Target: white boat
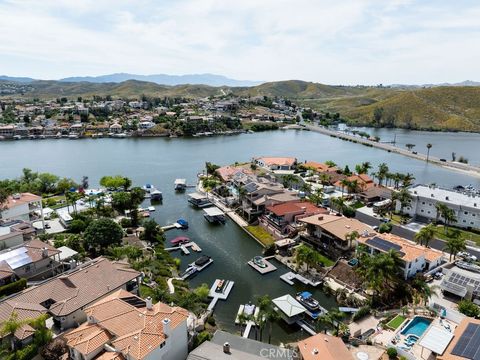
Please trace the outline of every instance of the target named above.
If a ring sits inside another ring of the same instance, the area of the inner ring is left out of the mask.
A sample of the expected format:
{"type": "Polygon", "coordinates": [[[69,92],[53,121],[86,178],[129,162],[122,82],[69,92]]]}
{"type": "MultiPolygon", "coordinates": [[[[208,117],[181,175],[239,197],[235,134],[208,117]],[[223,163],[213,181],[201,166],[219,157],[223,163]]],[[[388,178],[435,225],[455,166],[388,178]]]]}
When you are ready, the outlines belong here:
{"type": "Polygon", "coordinates": [[[151,212],[155,211],[155,207],[154,206],[150,206],[146,209],[149,209],[147,210],[151,212]]]}
{"type": "Polygon", "coordinates": [[[186,179],[176,179],[174,183],[175,187],[175,191],[185,191],[186,187],[187,187],[186,183],[186,179]]]}

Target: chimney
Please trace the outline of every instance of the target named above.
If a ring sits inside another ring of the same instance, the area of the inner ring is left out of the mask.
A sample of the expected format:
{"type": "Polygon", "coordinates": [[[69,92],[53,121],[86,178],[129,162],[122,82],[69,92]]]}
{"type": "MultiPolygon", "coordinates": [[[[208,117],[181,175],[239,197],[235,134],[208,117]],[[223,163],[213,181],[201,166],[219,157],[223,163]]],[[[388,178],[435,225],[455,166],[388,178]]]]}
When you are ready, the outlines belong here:
{"type": "Polygon", "coordinates": [[[90,314],[87,318],[88,325],[89,324],[95,324],[96,322],[95,318],[92,316],[90,314]]]}
{"type": "Polygon", "coordinates": [[[48,256],[48,248],[44,247],[42,249],[42,258],[47,258],[48,256]]]}
{"type": "Polygon", "coordinates": [[[320,221],[324,219],[324,217],[323,216],[319,216],[318,219],[319,221],[320,219],[320,221]]]}
{"type": "Polygon", "coordinates": [[[150,296],[146,298],[146,307],[148,310],[152,310],[153,306],[152,302],[152,298],[150,296]]]}
{"type": "Polygon", "coordinates": [[[223,351],[225,354],[229,354],[231,353],[230,348],[230,344],[227,342],[226,341],[223,345],[223,351]]]}
{"type": "Polygon", "coordinates": [[[171,321],[169,318],[166,318],[162,320],[163,330],[163,332],[166,338],[169,338],[171,335],[171,329],[170,325],[171,321]]]}

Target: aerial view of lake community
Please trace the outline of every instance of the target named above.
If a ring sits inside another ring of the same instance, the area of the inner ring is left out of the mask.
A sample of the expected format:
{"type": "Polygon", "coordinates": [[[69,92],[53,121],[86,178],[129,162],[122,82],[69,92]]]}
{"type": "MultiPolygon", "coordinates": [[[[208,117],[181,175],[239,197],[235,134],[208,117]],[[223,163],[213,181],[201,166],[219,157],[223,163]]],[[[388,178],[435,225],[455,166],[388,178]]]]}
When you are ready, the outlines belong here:
{"type": "Polygon", "coordinates": [[[104,0],[89,4],[0,2],[1,73],[0,80],[0,360],[256,360],[267,359],[310,360],[376,360],[399,359],[480,360],[480,83],[472,81],[480,55],[474,46],[480,39],[475,4],[348,2],[341,6],[327,2],[244,3],[207,1],[117,3],[104,0]],[[16,42],[6,35],[7,29],[16,29],[16,42]],[[301,23],[291,17],[302,13],[301,23]]]}

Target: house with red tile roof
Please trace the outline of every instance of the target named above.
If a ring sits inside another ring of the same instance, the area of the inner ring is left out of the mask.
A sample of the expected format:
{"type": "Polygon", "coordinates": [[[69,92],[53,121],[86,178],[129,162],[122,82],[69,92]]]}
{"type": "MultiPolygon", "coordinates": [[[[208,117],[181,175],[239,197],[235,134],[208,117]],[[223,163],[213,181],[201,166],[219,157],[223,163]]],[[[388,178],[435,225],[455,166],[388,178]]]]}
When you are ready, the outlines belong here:
{"type": "Polygon", "coordinates": [[[343,185],[341,179],[334,183],[335,188],[340,191],[344,191],[348,193],[353,193],[364,192],[369,189],[374,187],[375,185],[374,181],[366,174],[358,174],[360,175],[355,174],[350,176],[345,179],[351,183],[356,183],[356,188],[351,188],[347,186],[343,185]]]}
{"type": "Polygon", "coordinates": [[[298,201],[287,202],[271,205],[266,208],[266,213],[260,219],[260,224],[269,232],[277,238],[281,238],[291,233],[297,228],[298,222],[302,218],[314,215],[329,213],[325,208],[318,207],[308,201],[298,201]]]}
{"type": "Polygon", "coordinates": [[[68,347],[71,358],[88,360],[99,359],[112,359],[113,353],[130,360],[167,360],[186,359],[188,352],[187,318],[190,316],[188,311],[179,307],[172,307],[161,302],[153,304],[151,298],[143,299],[126,291],[121,289],[100,300],[86,308],[87,322],[63,335],[68,347]]]}
{"type": "Polygon", "coordinates": [[[217,169],[216,172],[223,182],[230,182],[235,175],[238,174],[252,175],[253,173],[252,171],[244,166],[224,166],[217,169]]]}
{"type": "Polygon", "coordinates": [[[308,161],[303,164],[303,166],[316,172],[322,173],[326,172],[327,173],[334,173],[338,171],[339,169],[335,166],[330,166],[324,163],[321,163],[312,161],[308,161]]]}

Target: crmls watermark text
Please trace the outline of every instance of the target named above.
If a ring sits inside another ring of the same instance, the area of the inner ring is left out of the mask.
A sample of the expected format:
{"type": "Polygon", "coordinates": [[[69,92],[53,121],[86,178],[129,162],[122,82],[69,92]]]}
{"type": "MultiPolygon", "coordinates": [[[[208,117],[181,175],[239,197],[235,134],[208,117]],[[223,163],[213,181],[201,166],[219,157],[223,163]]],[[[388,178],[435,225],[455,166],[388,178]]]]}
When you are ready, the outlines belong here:
{"type": "Polygon", "coordinates": [[[291,349],[273,348],[264,348],[260,350],[260,357],[269,359],[288,359],[297,358],[297,352],[291,349]]]}

